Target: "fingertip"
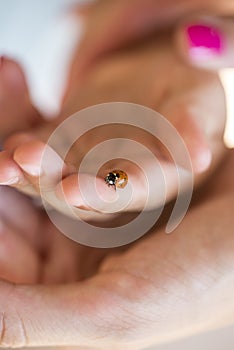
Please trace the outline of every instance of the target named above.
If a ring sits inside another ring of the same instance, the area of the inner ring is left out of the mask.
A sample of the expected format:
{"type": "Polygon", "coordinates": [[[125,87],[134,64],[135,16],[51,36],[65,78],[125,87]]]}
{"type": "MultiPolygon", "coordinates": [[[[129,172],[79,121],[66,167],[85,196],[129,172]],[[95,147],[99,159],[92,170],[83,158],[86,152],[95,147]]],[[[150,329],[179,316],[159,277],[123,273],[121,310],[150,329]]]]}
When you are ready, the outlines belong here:
{"type": "Polygon", "coordinates": [[[13,158],[18,165],[27,173],[32,176],[40,176],[42,171],[41,166],[41,162],[43,153],[45,148],[45,144],[42,142],[37,140],[33,140],[25,143],[17,147],[14,152],[13,157],[13,158]]]}
{"type": "Polygon", "coordinates": [[[69,207],[76,208],[86,211],[95,211],[94,209],[90,207],[85,203],[84,202],[80,195],[78,190],[76,194],[76,188],[68,185],[67,183],[63,184],[63,181],[57,185],[55,189],[55,194],[58,199],[69,207]]]}
{"type": "Polygon", "coordinates": [[[0,274],[1,278],[11,282],[18,283],[25,283],[29,284],[37,282],[39,275],[39,259],[34,249],[21,234],[15,230],[13,226],[10,225],[6,222],[1,221],[0,224],[1,246],[0,247],[0,274]]]}
{"type": "Polygon", "coordinates": [[[24,181],[24,176],[22,172],[18,166],[11,157],[6,151],[4,151],[0,153],[0,185],[15,185],[24,181]]]}
{"type": "Polygon", "coordinates": [[[55,189],[55,193],[58,199],[62,201],[64,201],[69,205],[80,208],[85,210],[89,210],[90,209],[87,204],[88,203],[85,203],[81,194],[78,182],[78,174],[72,174],[64,179],[57,185],[55,189]]]}
{"type": "Polygon", "coordinates": [[[207,17],[202,18],[192,19],[190,22],[182,23],[175,35],[175,40],[177,49],[183,60],[192,65],[201,68],[216,70],[228,67],[233,67],[233,60],[234,50],[233,46],[234,28],[232,21],[216,19],[207,17]]]}
{"type": "Polygon", "coordinates": [[[174,99],[164,105],[162,109],[162,115],[166,116],[177,130],[180,140],[172,137],[171,139],[173,152],[172,155],[178,165],[192,171],[196,174],[204,173],[211,165],[213,156],[212,141],[205,125],[201,119],[201,115],[209,115],[210,113],[209,109],[204,109],[202,104],[199,109],[193,107],[194,101],[192,105],[190,98],[186,96],[184,99],[174,99]]]}
{"type": "Polygon", "coordinates": [[[22,69],[19,63],[5,56],[1,56],[0,81],[3,85],[5,89],[12,91],[16,91],[22,93],[28,92],[27,91],[27,86],[25,77],[22,69]]]}
{"type": "Polygon", "coordinates": [[[99,177],[95,177],[89,174],[72,174],[61,181],[57,186],[55,192],[58,199],[66,201],[68,204],[81,209],[97,211],[101,211],[105,208],[108,203],[115,201],[117,197],[116,191],[112,188],[108,187],[103,179],[99,177]]]}
{"type": "Polygon", "coordinates": [[[30,141],[35,140],[35,136],[34,135],[29,133],[19,132],[20,133],[16,133],[10,136],[4,141],[3,145],[4,149],[9,151],[13,151],[18,147],[30,141]]]}
{"type": "Polygon", "coordinates": [[[193,165],[194,170],[196,174],[202,173],[206,171],[210,168],[212,161],[212,154],[211,150],[207,147],[202,148],[204,149],[198,151],[194,158],[193,165]]]}

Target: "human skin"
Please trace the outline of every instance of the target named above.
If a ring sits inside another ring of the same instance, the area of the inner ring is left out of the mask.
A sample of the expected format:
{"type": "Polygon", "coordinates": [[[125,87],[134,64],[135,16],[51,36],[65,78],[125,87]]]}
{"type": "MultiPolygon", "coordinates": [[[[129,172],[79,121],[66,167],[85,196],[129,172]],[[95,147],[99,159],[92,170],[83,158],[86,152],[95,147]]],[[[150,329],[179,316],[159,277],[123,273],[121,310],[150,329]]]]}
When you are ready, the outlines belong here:
{"type": "Polygon", "coordinates": [[[195,195],[193,205],[180,226],[170,235],[165,235],[164,226],[159,225],[147,235],[131,245],[116,249],[99,249],[82,246],[67,239],[57,231],[45,216],[22,197],[15,197],[11,189],[4,189],[12,192],[0,193],[5,204],[8,195],[8,208],[18,208],[11,204],[9,198],[24,209],[31,221],[30,228],[22,222],[22,214],[17,216],[15,210],[10,211],[1,206],[2,227],[1,258],[0,308],[2,316],[0,330],[1,346],[63,346],[75,345],[79,347],[86,346],[91,348],[138,349],[168,341],[199,332],[230,324],[233,320],[233,236],[233,192],[234,186],[232,173],[234,157],[231,151],[218,170],[199,192],[195,195]]]}
{"type": "Polygon", "coordinates": [[[234,6],[232,0],[219,1],[215,0],[204,1],[200,0],[168,0],[164,1],[158,0],[148,0],[144,1],[140,0],[133,0],[127,1],[121,0],[117,2],[113,0],[109,1],[103,0],[98,0],[92,5],[77,6],[77,13],[84,19],[85,28],[82,42],[77,48],[76,58],[73,62],[74,69],[73,73],[70,77],[71,81],[79,78],[91,65],[109,52],[120,48],[130,42],[147,36],[156,30],[177,25],[190,17],[195,18],[201,15],[220,16],[231,16],[234,12],[234,6]]]}
{"type": "Polygon", "coordinates": [[[40,120],[40,116],[36,109],[30,102],[30,98],[27,86],[26,80],[22,71],[18,68],[16,64],[7,58],[1,55],[0,60],[0,102],[1,106],[0,115],[1,122],[0,135],[1,141],[9,135],[13,133],[18,131],[23,130],[36,126],[40,120]]]}
{"type": "MultiPolygon", "coordinates": [[[[26,133],[13,135],[5,141],[5,151],[0,154],[0,183],[9,184],[24,192],[41,194],[38,188],[41,158],[44,150],[44,145],[49,135],[59,123],[63,122],[67,117],[81,109],[94,104],[113,101],[121,101],[137,103],[151,108],[162,114],[177,130],[187,146],[191,158],[196,184],[208,176],[219,162],[225,152],[222,139],[225,119],[225,101],[222,87],[216,74],[209,72],[202,72],[195,68],[189,67],[182,63],[168,43],[171,39],[170,34],[163,34],[160,38],[156,37],[145,42],[110,56],[92,67],[81,83],[78,79],[77,84],[71,83],[69,92],[64,102],[60,116],[52,123],[43,122],[35,128],[30,130],[26,133]]],[[[89,192],[90,175],[82,174],[83,178],[87,179],[82,191],[87,196],[82,200],[76,173],[80,160],[90,147],[94,147],[98,142],[105,140],[110,131],[105,131],[98,134],[96,130],[80,143],[76,142],[66,160],[66,167],[63,181],[59,183],[58,179],[52,184],[47,182],[55,172],[53,168],[44,169],[40,181],[44,188],[54,186],[56,194],[49,203],[59,209],[64,196],[69,205],[72,205],[83,218],[102,219],[106,217],[102,213],[106,208],[106,204],[97,194],[89,192]],[[89,204],[90,196],[100,214],[90,208],[89,204]],[[61,196],[61,186],[63,192],[61,196]]],[[[153,138],[135,133],[134,139],[147,147],[158,157],[167,181],[166,201],[172,199],[177,192],[176,168],[165,150],[153,138]]],[[[147,189],[147,183],[138,168],[129,163],[116,160],[112,164],[113,169],[124,169],[128,175],[133,188],[133,199],[127,209],[129,211],[141,210],[144,206],[147,189]]],[[[104,168],[101,175],[97,179],[97,188],[105,199],[115,199],[116,192],[107,187],[103,179],[110,169],[104,168]]],[[[162,197],[155,195],[148,209],[154,208],[162,204],[162,197]]],[[[158,167],[156,163],[145,162],[145,167],[148,171],[156,172],[158,167]]],[[[111,130],[112,138],[117,133],[127,134],[125,126],[124,130],[111,130]]],[[[115,158],[114,148],[111,157],[115,158]]],[[[55,157],[54,165],[58,158],[55,157]]],[[[129,135],[133,134],[130,129],[129,135]]]]}
{"type": "MultiPolygon", "coordinates": [[[[220,170],[206,186],[197,204],[192,208],[179,228],[170,236],[165,235],[163,229],[156,230],[129,247],[122,254],[117,250],[104,250],[82,247],[69,241],[53,228],[47,220],[43,220],[39,214],[40,224],[35,231],[31,230],[31,243],[39,235],[44,244],[38,248],[38,243],[30,244],[37,253],[39,276],[22,276],[21,284],[1,283],[0,305],[3,317],[1,328],[3,345],[9,346],[32,345],[88,345],[101,348],[122,348],[127,341],[129,349],[136,349],[229,323],[233,321],[233,295],[232,291],[233,279],[232,268],[233,264],[232,215],[233,200],[232,196],[233,182],[232,176],[233,156],[229,155],[220,170]],[[33,286],[27,285],[31,282],[37,280],[38,284],[33,286]],[[214,308],[218,319],[214,319],[214,308]],[[51,286],[58,282],[60,286],[51,286]],[[47,257],[43,262],[42,256],[47,257]]],[[[2,275],[7,279],[7,270],[14,260],[10,254],[6,254],[6,269],[2,275]]],[[[26,260],[23,272],[27,271],[31,260],[26,260]]],[[[13,232],[18,235],[16,223],[13,232]]],[[[5,230],[8,224],[6,219],[5,230]]]]}
{"type": "MultiPolygon", "coordinates": [[[[234,186],[232,174],[234,156],[230,151],[225,161],[197,196],[192,207],[179,227],[170,235],[165,234],[163,227],[159,227],[122,251],[97,249],[81,246],[66,239],[45,219],[35,236],[39,236],[46,243],[47,257],[44,262],[38,250],[40,278],[31,284],[23,283],[13,284],[7,281],[7,268],[13,259],[5,253],[6,264],[5,279],[0,282],[0,306],[2,317],[0,332],[1,336],[1,346],[68,346],[72,345],[106,349],[123,349],[142,349],[147,346],[177,339],[181,337],[227,325],[233,322],[233,228],[233,192],[234,186]]],[[[28,260],[21,267],[28,271],[28,260]]],[[[7,249],[3,242],[3,249],[7,249]]]]}

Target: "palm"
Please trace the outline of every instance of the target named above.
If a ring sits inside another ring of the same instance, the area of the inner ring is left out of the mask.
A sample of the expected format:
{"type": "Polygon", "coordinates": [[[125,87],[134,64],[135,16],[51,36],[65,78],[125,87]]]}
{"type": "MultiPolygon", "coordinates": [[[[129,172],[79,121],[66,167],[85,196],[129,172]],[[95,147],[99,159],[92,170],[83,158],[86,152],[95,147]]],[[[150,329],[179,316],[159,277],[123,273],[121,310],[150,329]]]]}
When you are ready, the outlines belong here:
{"type": "Polygon", "coordinates": [[[50,221],[46,216],[39,232],[43,232],[43,253],[40,259],[41,280],[37,282],[46,283],[66,283],[84,280],[94,275],[98,270],[101,262],[107,255],[121,249],[116,249],[112,250],[93,248],[81,245],[65,237],[50,221]]]}
{"type": "MultiPolygon", "coordinates": [[[[41,127],[34,131],[42,140],[46,140],[49,134],[59,122],[65,120],[67,116],[83,108],[96,103],[111,101],[127,101],[139,103],[156,109],[168,118],[178,129],[186,140],[194,139],[196,144],[197,134],[193,135],[189,134],[190,126],[183,130],[188,116],[187,105],[190,105],[193,96],[193,103],[200,106],[198,117],[201,124],[205,123],[207,130],[213,122],[213,114],[217,111],[210,108],[210,104],[206,101],[205,105],[200,103],[201,95],[206,93],[206,98],[213,97],[214,91],[218,91],[217,106],[223,106],[223,99],[220,86],[216,76],[209,73],[200,73],[193,69],[182,66],[163,42],[155,44],[149,43],[142,52],[140,47],[109,58],[93,67],[90,72],[82,83],[75,80],[70,82],[60,119],[56,120],[56,125],[41,122],[41,127]],[[169,96],[171,103],[163,98],[165,94],[169,96]],[[172,74],[167,74],[169,69],[172,74]],[[147,90],[147,94],[141,93],[147,90]]],[[[50,282],[61,282],[65,280],[78,280],[85,277],[98,270],[98,264],[109,252],[105,250],[83,247],[67,239],[54,228],[48,218],[38,210],[31,208],[35,213],[36,217],[34,222],[37,222],[29,236],[27,229],[24,233],[27,237],[33,235],[33,253],[38,265],[37,270],[39,280],[50,282]],[[90,261],[90,267],[86,268],[87,262],[83,263],[84,254],[90,261]],[[43,216],[43,221],[37,219],[43,216]]],[[[104,134],[100,133],[91,139],[90,134],[82,139],[82,149],[78,143],[71,149],[67,161],[77,166],[77,153],[81,157],[92,147],[106,135],[106,129],[104,134]]],[[[223,116],[224,109],[217,108],[219,120],[216,125],[221,137],[222,132],[223,116]]],[[[211,138],[212,147],[219,149],[220,137],[211,138]]],[[[14,149],[19,142],[16,135],[8,141],[14,149]]],[[[155,151],[155,146],[148,137],[146,146],[155,151]]],[[[141,133],[137,139],[142,143],[143,139],[141,133]]],[[[20,190],[28,189],[25,184],[20,190]]],[[[26,114],[24,109],[21,114],[26,114]]],[[[147,166],[152,167],[152,163],[147,166]]],[[[26,276],[26,280],[30,277],[26,276]]]]}
{"type": "Polygon", "coordinates": [[[97,271],[99,262],[103,259],[104,255],[108,254],[108,250],[91,248],[80,245],[68,239],[57,230],[50,221],[46,214],[42,213],[40,209],[34,207],[30,200],[11,189],[5,188],[1,190],[1,200],[0,204],[1,212],[1,216],[4,217],[4,231],[7,233],[1,243],[3,251],[6,251],[2,258],[0,270],[0,277],[13,282],[22,283],[66,283],[81,280],[90,276],[97,271]],[[6,210],[6,204],[14,203],[13,209],[9,213],[9,206],[6,210]],[[22,218],[27,217],[27,224],[22,218]],[[9,255],[15,257],[9,260],[9,255]],[[85,256],[86,263],[82,262],[85,256]],[[20,214],[18,207],[20,205],[20,214]]]}

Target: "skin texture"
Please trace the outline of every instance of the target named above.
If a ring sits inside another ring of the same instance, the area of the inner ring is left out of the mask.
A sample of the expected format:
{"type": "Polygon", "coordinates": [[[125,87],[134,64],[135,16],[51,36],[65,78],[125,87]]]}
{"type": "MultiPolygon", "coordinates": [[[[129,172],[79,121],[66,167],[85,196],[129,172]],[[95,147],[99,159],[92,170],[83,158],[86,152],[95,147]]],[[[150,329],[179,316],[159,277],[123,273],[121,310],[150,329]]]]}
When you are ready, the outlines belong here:
{"type": "MultiPolygon", "coordinates": [[[[13,285],[2,281],[0,291],[0,306],[3,317],[1,326],[2,338],[1,346],[48,345],[71,345],[121,349],[125,346],[130,349],[139,349],[145,346],[155,344],[228,324],[233,321],[233,295],[232,291],[233,279],[233,237],[232,233],[233,221],[232,209],[234,204],[231,192],[234,186],[231,171],[233,164],[233,154],[229,154],[221,168],[203,189],[181,225],[169,236],[159,227],[124,251],[95,249],[80,246],[65,239],[45,220],[39,227],[39,235],[46,244],[47,257],[44,261],[38,253],[39,268],[41,273],[36,285],[20,284],[13,285]],[[215,308],[217,317],[212,314],[215,308]]],[[[10,266],[6,264],[5,277],[10,266]]],[[[28,271],[28,259],[24,267],[28,271]]]]}
{"type": "MultiPolygon", "coordinates": [[[[120,249],[107,250],[90,248],[78,245],[68,240],[55,229],[40,210],[35,209],[30,201],[23,196],[18,198],[21,208],[32,221],[29,226],[25,227],[20,213],[16,215],[17,206],[13,206],[11,211],[1,206],[2,228],[2,236],[7,233],[1,245],[2,252],[2,261],[0,291],[0,311],[1,315],[0,330],[1,346],[16,346],[75,345],[81,348],[86,345],[91,348],[114,349],[139,349],[190,334],[228,324],[233,321],[233,236],[232,232],[233,224],[233,192],[234,186],[232,173],[233,165],[233,152],[229,152],[218,169],[195,197],[193,205],[182,224],[170,236],[164,233],[163,222],[138,242],[120,249]],[[25,255],[24,259],[16,253],[19,243],[25,255]],[[12,275],[19,263],[22,274],[12,275]]],[[[16,200],[15,191],[5,188],[5,198],[16,200]]],[[[29,141],[28,135],[23,134],[21,138],[11,139],[12,143],[29,141]]],[[[20,124],[18,119],[11,128],[17,130],[20,124]]],[[[24,121],[25,110],[18,109],[24,121]]],[[[6,123],[7,118],[0,120],[0,125],[6,123]]],[[[73,108],[73,104],[68,104],[66,108],[73,108]]],[[[12,161],[11,151],[8,161],[12,161]]]]}

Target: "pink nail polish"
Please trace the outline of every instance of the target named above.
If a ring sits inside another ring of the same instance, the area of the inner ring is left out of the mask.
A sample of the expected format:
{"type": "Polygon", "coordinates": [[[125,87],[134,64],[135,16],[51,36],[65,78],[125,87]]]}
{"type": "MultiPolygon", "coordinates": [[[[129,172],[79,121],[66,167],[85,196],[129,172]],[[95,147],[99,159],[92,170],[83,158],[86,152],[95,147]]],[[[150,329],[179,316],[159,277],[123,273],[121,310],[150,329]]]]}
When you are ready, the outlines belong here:
{"type": "Polygon", "coordinates": [[[186,32],[188,42],[189,46],[189,53],[191,58],[199,61],[202,60],[207,60],[210,58],[221,55],[223,53],[225,46],[225,40],[224,36],[220,31],[220,30],[211,26],[203,24],[190,25],[192,26],[187,27],[186,32]]]}

